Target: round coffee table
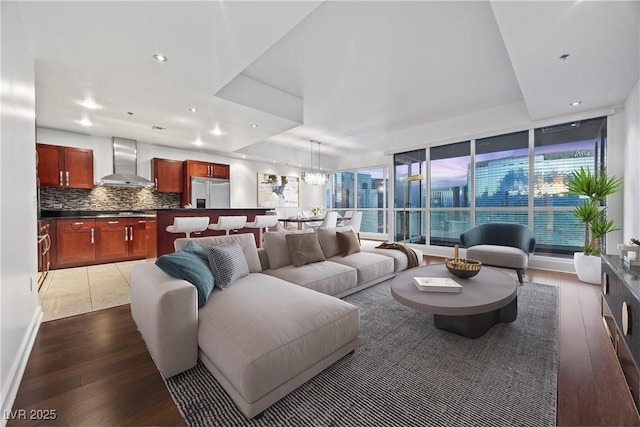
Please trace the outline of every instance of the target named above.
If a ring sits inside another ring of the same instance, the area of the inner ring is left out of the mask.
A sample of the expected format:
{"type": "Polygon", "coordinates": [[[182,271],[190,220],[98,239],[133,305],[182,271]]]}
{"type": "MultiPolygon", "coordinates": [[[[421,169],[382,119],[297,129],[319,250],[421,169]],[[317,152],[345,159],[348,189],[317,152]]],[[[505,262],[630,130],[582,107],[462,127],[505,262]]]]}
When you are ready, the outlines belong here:
{"type": "Polygon", "coordinates": [[[517,316],[517,281],[501,270],[483,266],[478,274],[471,278],[459,278],[450,273],[443,263],[410,269],[398,274],[391,284],[391,293],[394,299],[402,304],[420,311],[434,313],[434,323],[437,328],[461,335],[470,338],[477,338],[483,335],[494,325],[499,322],[514,322],[517,316]],[[463,287],[460,293],[420,291],[412,281],[412,277],[434,277],[451,278],[463,287]]]}

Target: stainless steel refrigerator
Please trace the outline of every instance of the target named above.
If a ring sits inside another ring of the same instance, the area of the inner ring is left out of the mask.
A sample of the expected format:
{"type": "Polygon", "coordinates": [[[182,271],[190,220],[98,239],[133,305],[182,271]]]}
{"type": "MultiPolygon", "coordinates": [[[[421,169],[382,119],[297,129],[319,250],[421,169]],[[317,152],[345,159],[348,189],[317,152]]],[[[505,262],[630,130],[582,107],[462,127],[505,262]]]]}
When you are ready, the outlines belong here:
{"type": "Polygon", "coordinates": [[[208,178],[200,177],[191,177],[191,204],[193,208],[230,208],[230,187],[229,180],[225,179],[208,178]]]}

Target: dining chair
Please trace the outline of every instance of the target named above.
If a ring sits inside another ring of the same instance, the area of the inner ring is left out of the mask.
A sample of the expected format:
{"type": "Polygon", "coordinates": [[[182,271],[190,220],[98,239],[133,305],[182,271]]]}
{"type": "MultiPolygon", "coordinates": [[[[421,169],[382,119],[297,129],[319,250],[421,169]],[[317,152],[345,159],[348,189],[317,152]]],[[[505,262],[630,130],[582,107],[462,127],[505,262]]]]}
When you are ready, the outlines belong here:
{"type": "Polygon", "coordinates": [[[344,213],[343,218],[340,223],[339,226],[344,226],[348,225],[354,212],[353,210],[349,210],[344,213]]]}
{"type": "Polygon", "coordinates": [[[322,221],[309,223],[304,223],[304,225],[315,230],[317,228],[327,228],[336,227],[337,223],[338,213],[334,211],[326,213],[322,221]]]}

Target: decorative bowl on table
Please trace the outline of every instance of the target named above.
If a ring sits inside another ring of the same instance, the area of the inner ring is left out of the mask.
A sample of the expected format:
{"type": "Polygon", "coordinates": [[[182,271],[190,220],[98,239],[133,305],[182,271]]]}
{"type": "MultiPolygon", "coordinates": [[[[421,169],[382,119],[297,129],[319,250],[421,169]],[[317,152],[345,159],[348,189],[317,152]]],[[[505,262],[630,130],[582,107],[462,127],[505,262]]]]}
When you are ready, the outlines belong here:
{"type": "Polygon", "coordinates": [[[461,278],[469,278],[475,276],[480,271],[482,263],[480,261],[472,259],[456,258],[447,258],[445,262],[447,269],[454,275],[461,278]]]}

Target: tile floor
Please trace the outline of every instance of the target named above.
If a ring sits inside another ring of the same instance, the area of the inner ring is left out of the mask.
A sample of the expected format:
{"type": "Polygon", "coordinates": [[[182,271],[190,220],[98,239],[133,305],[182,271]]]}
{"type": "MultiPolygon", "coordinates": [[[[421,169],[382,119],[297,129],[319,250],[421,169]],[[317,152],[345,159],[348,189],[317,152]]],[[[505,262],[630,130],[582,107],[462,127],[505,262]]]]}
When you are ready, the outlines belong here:
{"type": "Polygon", "coordinates": [[[130,303],[130,291],[129,280],[131,269],[136,263],[147,262],[146,260],[124,262],[55,270],[50,271],[39,292],[40,303],[44,312],[43,322],[90,312],[130,303]]]}

